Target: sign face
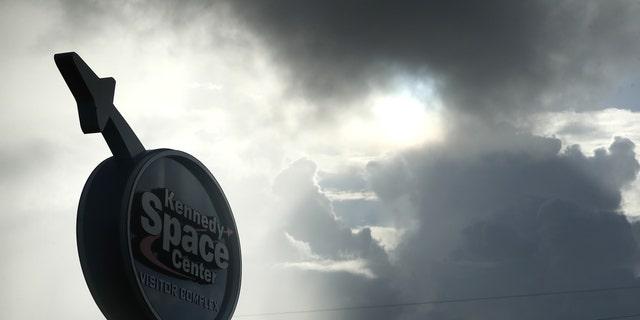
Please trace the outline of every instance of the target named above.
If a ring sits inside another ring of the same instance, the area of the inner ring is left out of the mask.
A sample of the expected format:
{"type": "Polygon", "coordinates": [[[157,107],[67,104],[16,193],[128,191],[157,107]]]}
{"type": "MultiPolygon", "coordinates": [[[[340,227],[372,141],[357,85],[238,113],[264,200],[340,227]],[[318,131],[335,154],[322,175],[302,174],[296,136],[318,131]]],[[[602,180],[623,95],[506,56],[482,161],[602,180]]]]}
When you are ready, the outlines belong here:
{"type": "Polygon", "coordinates": [[[241,276],[240,244],[232,212],[220,186],[205,166],[187,153],[168,149],[146,150],[113,104],[114,78],[98,78],[76,53],[55,54],[57,65],[78,104],[81,128],[86,133],[101,132],[113,155],[97,166],[85,184],[78,209],[77,232],[78,251],[84,276],[93,297],[103,314],[110,320],[138,320],[142,319],[171,320],[229,320],[233,314],[239,295],[241,276]]]}
{"type": "Polygon", "coordinates": [[[165,150],[145,163],[134,182],[129,206],[128,241],[135,277],[149,307],[162,319],[183,319],[186,314],[191,319],[218,319],[217,315],[225,313],[225,300],[237,299],[240,269],[240,249],[234,221],[224,196],[214,179],[203,166],[189,155],[171,150],[165,150]]]}

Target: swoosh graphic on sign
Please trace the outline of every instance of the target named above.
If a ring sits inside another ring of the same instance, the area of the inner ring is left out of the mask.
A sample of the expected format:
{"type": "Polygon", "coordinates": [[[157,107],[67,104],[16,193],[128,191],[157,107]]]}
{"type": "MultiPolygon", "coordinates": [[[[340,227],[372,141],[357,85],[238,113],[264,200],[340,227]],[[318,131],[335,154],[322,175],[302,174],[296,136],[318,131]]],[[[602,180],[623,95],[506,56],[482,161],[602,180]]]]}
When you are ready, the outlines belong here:
{"type": "Polygon", "coordinates": [[[187,276],[184,274],[177,272],[160,261],[157,258],[153,253],[151,249],[152,244],[160,237],[158,236],[147,236],[141,240],[140,245],[140,250],[142,254],[148,261],[162,269],[176,275],[181,276],[179,277],[192,280],[196,280],[195,278],[187,276]]]}

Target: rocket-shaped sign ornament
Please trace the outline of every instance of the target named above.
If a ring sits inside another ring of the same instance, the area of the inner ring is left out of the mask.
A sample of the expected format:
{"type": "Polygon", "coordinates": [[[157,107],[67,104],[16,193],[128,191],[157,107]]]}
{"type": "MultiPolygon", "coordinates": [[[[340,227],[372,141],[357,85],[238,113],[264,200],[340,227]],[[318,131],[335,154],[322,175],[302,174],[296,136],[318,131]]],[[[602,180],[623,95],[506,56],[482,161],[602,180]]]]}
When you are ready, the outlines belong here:
{"type": "Polygon", "coordinates": [[[205,166],[189,154],[180,151],[167,149],[146,150],[133,131],[113,104],[115,82],[114,78],[99,78],[75,52],[55,54],[55,62],[77,103],[81,128],[84,133],[101,132],[113,155],[95,168],[85,184],[78,209],[77,228],[78,249],[83,272],[92,296],[107,319],[162,319],[225,320],[231,318],[239,296],[241,273],[241,257],[239,240],[232,212],[219,184],[205,166]]]}

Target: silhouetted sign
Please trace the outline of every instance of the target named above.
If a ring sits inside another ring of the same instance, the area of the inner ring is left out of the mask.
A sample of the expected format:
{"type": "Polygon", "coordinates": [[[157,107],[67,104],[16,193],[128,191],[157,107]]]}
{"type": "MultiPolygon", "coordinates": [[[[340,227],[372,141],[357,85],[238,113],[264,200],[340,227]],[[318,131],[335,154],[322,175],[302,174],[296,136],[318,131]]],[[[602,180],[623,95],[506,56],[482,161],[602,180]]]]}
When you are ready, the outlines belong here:
{"type": "Polygon", "coordinates": [[[146,150],[113,104],[114,78],[98,78],[77,54],[73,53],[55,54],[55,62],[77,102],[81,127],[84,133],[101,132],[114,155],[97,166],[86,182],[79,204],[77,226],[78,251],[84,275],[94,299],[107,319],[194,319],[220,320],[231,318],[239,296],[241,272],[240,244],[233,215],[221,188],[206,167],[192,156],[183,152],[169,149],[146,150]]]}

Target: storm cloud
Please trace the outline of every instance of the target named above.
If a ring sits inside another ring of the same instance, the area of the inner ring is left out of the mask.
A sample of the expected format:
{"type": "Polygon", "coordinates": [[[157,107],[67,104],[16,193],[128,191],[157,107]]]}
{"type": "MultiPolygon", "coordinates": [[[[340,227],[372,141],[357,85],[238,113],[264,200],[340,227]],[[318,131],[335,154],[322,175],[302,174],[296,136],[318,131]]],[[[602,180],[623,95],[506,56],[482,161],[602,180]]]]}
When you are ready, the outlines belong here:
{"type": "MultiPolygon", "coordinates": [[[[358,219],[362,224],[384,221],[386,227],[403,231],[397,247],[383,252],[367,234],[349,233],[341,223],[353,221],[348,208],[332,205],[325,192],[312,178],[316,165],[307,161],[294,163],[285,173],[294,186],[288,196],[301,202],[284,210],[290,213],[285,233],[309,246],[305,248],[328,255],[346,251],[365,265],[374,265],[375,282],[363,282],[364,274],[344,269],[325,274],[323,285],[314,287],[320,297],[331,297],[334,306],[375,305],[467,298],[637,286],[638,245],[631,224],[622,210],[622,190],[635,181],[639,168],[632,140],[616,137],[610,145],[586,155],[577,144],[564,147],[558,138],[534,136],[507,124],[489,125],[547,110],[599,109],[618,80],[636,68],[637,5],[626,2],[535,1],[531,2],[495,1],[467,3],[456,1],[410,1],[395,3],[380,1],[329,1],[317,2],[275,1],[256,3],[232,1],[233,12],[259,37],[285,72],[290,95],[304,98],[317,106],[317,118],[335,114],[377,90],[391,90],[398,81],[420,99],[420,86],[426,83],[442,98],[448,122],[443,141],[367,163],[367,181],[378,199],[368,202],[377,216],[385,213],[389,216],[358,219]],[[354,250],[355,239],[363,240],[375,251],[354,250]],[[317,220],[321,215],[325,226],[319,232],[317,220]]],[[[348,319],[593,319],[638,313],[634,307],[640,291],[612,290],[603,292],[554,295],[530,298],[394,308],[368,312],[331,314],[348,319]]],[[[282,185],[284,173],[275,185],[282,185]]]]}
{"type": "Polygon", "coordinates": [[[300,95],[323,108],[318,113],[325,114],[380,87],[388,87],[400,78],[404,86],[424,82],[434,85],[450,109],[494,116],[499,113],[508,118],[511,114],[533,109],[598,108],[605,89],[610,89],[626,68],[637,64],[634,53],[638,43],[637,23],[638,3],[622,1],[516,1],[496,0],[476,2],[460,1],[300,1],[279,0],[262,2],[246,1],[230,1],[233,10],[270,49],[275,59],[287,72],[291,94],[300,95]]]}
{"type": "MultiPolygon", "coordinates": [[[[616,138],[607,149],[599,149],[587,156],[575,145],[562,148],[559,140],[528,135],[515,135],[508,138],[513,146],[487,143],[477,150],[460,152],[456,140],[442,146],[408,152],[386,160],[370,162],[367,166],[371,186],[395,221],[392,225],[407,231],[397,248],[385,253],[365,229],[359,233],[348,232],[313,178],[317,166],[309,160],[299,160],[280,175],[275,185],[278,192],[287,191],[283,201],[290,203],[286,210],[290,216],[281,229],[304,242],[319,256],[339,260],[358,259],[375,276],[375,280],[364,281],[365,276],[356,269],[335,269],[323,278],[324,285],[312,287],[339,307],[349,300],[352,306],[370,306],[421,301],[475,298],[639,286],[635,274],[638,261],[638,246],[630,223],[620,210],[621,190],[635,179],[640,167],[635,157],[635,145],[628,139],[616,138]]],[[[593,319],[637,312],[635,301],[640,297],[640,291],[628,289],[484,301],[470,301],[462,303],[345,312],[330,316],[348,319],[386,318],[391,319],[593,319]]],[[[318,259],[307,256],[309,270],[328,272],[320,267],[310,268],[318,259]]]]}

